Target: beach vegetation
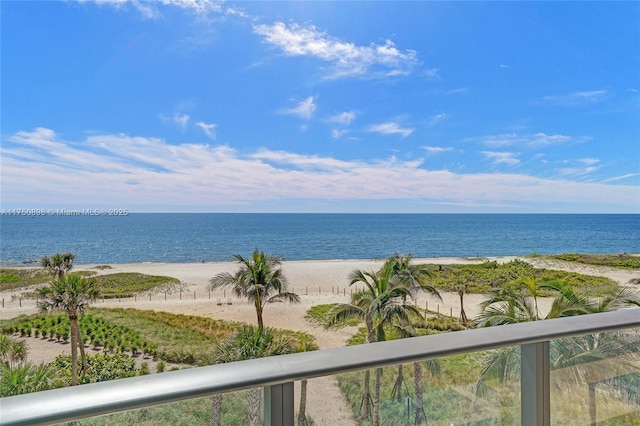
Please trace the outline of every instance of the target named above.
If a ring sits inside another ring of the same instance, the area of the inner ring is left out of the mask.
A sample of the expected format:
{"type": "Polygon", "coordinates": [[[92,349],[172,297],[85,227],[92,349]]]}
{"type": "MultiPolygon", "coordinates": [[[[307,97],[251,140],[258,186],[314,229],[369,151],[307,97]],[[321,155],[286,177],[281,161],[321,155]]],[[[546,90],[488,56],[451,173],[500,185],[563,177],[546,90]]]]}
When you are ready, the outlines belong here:
{"type": "Polygon", "coordinates": [[[53,255],[43,257],[40,262],[41,266],[45,269],[52,275],[54,280],[59,278],[63,278],[65,274],[73,268],[73,262],[76,256],[70,252],[65,253],[57,253],[53,255]]]}
{"type": "Polygon", "coordinates": [[[500,325],[587,314],[611,311],[632,306],[640,306],[640,296],[630,288],[619,289],[616,293],[599,298],[589,298],[576,291],[570,286],[559,282],[543,284],[539,284],[532,277],[521,282],[520,288],[516,290],[509,288],[497,289],[489,292],[489,298],[481,303],[482,311],[475,321],[479,327],[500,325]],[[554,296],[550,311],[543,317],[538,309],[537,300],[545,291],[550,291],[554,296]]]}
{"type": "Polygon", "coordinates": [[[98,265],[94,266],[94,269],[102,270],[111,269],[113,268],[109,265],[105,265],[107,264],[103,265],[98,265]]]}
{"type": "Polygon", "coordinates": [[[169,290],[180,284],[180,280],[172,277],[149,275],[138,273],[115,273],[113,274],[98,275],[94,279],[100,288],[100,296],[105,298],[132,297],[138,293],[155,290],[161,291],[164,290],[169,290]]]}
{"type": "MultiPolygon", "coordinates": [[[[410,314],[421,315],[417,308],[407,303],[412,297],[412,292],[419,283],[419,279],[400,278],[399,258],[389,258],[378,272],[355,270],[349,275],[350,285],[361,284],[365,288],[353,293],[351,303],[337,305],[329,313],[328,327],[351,318],[359,318],[364,322],[366,330],[365,343],[379,342],[386,340],[386,330],[393,327],[399,333],[406,334],[411,322],[410,314]]],[[[372,419],[372,424],[376,426],[380,425],[380,397],[382,368],[377,368],[375,372],[373,398],[370,392],[370,371],[365,369],[362,396],[360,406],[360,417],[364,419],[372,419]]]]}
{"type": "MultiPolygon", "coordinates": [[[[570,287],[560,283],[544,284],[538,285],[533,278],[523,282],[519,292],[510,289],[494,290],[488,299],[481,304],[482,311],[476,320],[477,326],[492,326],[611,311],[632,306],[640,306],[640,295],[628,288],[620,289],[617,293],[596,299],[591,299],[577,293],[570,287]],[[547,315],[542,316],[538,310],[537,299],[544,289],[553,291],[556,295],[547,315]]],[[[620,372],[607,376],[600,375],[600,379],[596,380],[592,369],[603,369],[597,362],[607,359],[607,368],[613,367],[617,371],[629,370],[634,371],[633,380],[640,382],[640,375],[637,371],[637,364],[640,360],[640,334],[636,331],[627,331],[608,333],[597,333],[572,338],[551,340],[550,349],[552,364],[551,368],[574,372],[568,377],[564,377],[561,382],[588,385],[590,424],[595,424],[595,386],[603,383],[602,377],[618,377],[620,372]],[[631,360],[625,354],[633,355],[631,360]]],[[[513,346],[492,351],[485,361],[474,390],[475,395],[482,395],[486,393],[485,380],[493,379],[503,386],[518,379],[520,370],[520,347],[513,346]]]]}
{"type": "MultiPolygon", "coordinates": [[[[412,257],[411,253],[406,256],[397,253],[388,259],[382,269],[390,266],[393,270],[393,281],[402,286],[407,285],[411,292],[411,297],[415,297],[418,292],[425,292],[441,301],[442,299],[436,288],[428,284],[427,280],[431,275],[431,271],[423,265],[418,265],[411,263],[412,257]]],[[[426,421],[423,398],[423,384],[422,365],[418,362],[413,363],[414,371],[415,401],[415,424],[421,424],[426,421]]],[[[401,324],[401,337],[411,337],[417,335],[416,329],[412,326],[412,319],[418,317],[423,320],[418,310],[410,312],[409,318],[401,324]]],[[[404,373],[402,364],[397,364],[397,378],[393,388],[391,396],[399,402],[402,400],[402,392],[404,381],[404,373]]],[[[440,369],[436,361],[429,361],[430,366],[434,371],[440,369]]]]}
{"type": "MultiPolygon", "coordinates": [[[[213,356],[221,363],[233,362],[280,355],[295,352],[289,341],[274,329],[268,327],[264,328],[248,325],[243,325],[231,336],[218,342],[213,349],[213,356]]],[[[260,422],[259,410],[261,405],[262,393],[262,388],[255,388],[247,390],[247,415],[245,423],[251,426],[258,426],[260,422]]],[[[222,418],[222,394],[212,395],[212,424],[220,426],[222,418]]]]}
{"type": "Polygon", "coordinates": [[[52,275],[46,270],[30,268],[0,268],[0,291],[7,291],[44,283],[51,281],[52,275]]]}
{"type": "Polygon", "coordinates": [[[55,310],[61,310],[68,316],[70,327],[72,368],[72,385],[78,384],[77,357],[77,352],[79,347],[81,354],[83,371],[86,375],[87,370],[86,357],[83,342],[78,324],[78,319],[88,305],[90,301],[96,297],[98,293],[98,288],[95,282],[76,275],[65,276],[63,272],[59,272],[56,279],[47,286],[39,289],[39,296],[42,300],[40,302],[39,309],[43,312],[55,310]]]}
{"type": "MultiPolygon", "coordinates": [[[[470,379],[476,377],[482,365],[482,357],[480,353],[472,353],[452,356],[435,360],[420,361],[416,372],[415,366],[405,369],[405,383],[400,390],[400,401],[393,392],[397,382],[397,367],[386,367],[382,369],[381,383],[380,424],[415,426],[416,417],[420,419],[418,424],[466,424],[469,420],[474,424],[517,424],[520,419],[509,421],[509,416],[505,414],[500,422],[500,416],[495,414],[495,406],[500,406],[493,397],[489,403],[478,404],[471,408],[473,383],[470,379]],[[421,411],[416,401],[422,391],[423,404],[421,411]],[[425,385],[424,388],[416,388],[416,384],[425,385]],[[493,419],[488,423],[482,423],[482,420],[493,419]],[[411,401],[408,405],[407,398],[411,401]]],[[[347,402],[354,413],[359,413],[361,388],[364,375],[363,370],[337,375],[338,383],[347,402]]],[[[369,420],[358,419],[358,424],[363,426],[372,424],[369,420]]]]}
{"type": "MultiPolygon", "coordinates": [[[[571,272],[536,268],[521,259],[516,259],[503,264],[493,261],[488,261],[478,264],[426,265],[431,272],[430,284],[443,291],[457,292],[458,287],[461,283],[466,286],[465,293],[483,294],[494,289],[517,289],[522,281],[526,279],[533,279],[542,284],[554,282],[559,282],[578,290],[587,297],[597,297],[615,293],[619,286],[615,281],[604,277],[597,277],[571,272]]],[[[548,296],[552,294],[543,292],[542,296],[548,296]]]]}
{"type": "Polygon", "coordinates": [[[640,256],[632,254],[623,253],[613,254],[589,254],[565,253],[548,256],[549,258],[590,265],[602,266],[627,269],[640,269],[640,256]]]}
{"type": "MultiPolygon", "coordinates": [[[[218,320],[192,315],[182,315],[150,310],[89,308],[79,320],[79,326],[84,336],[89,336],[86,344],[91,345],[94,349],[112,353],[116,351],[130,351],[142,352],[143,356],[157,358],[170,363],[192,365],[209,365],[217,362],[210,349],[217,342],[234,334],[244,324],[237,322],[218,320]]],[[[2,333],[19,333],[25,336],[33,330],[39,330],[43,338],[55,339],[59,336],[69,335],[69,321],[65,314],[36,314],[3,321],[2,333]]],[[[313,336],[303,332],[278,329],[279,338],[287,340],[295,352],[318,349],[313,336]]]]}
{"type": "Polygon", "coordinates": [[[16,395],[44,390],[54,387],[54,375],[50,367],[45,364],[41,364],[37,365],[27,361],[27,355],[28,349],[25,341],[4,334],[0,334],[0,397],[16,395]]]}
{"type": "Polygon", "coordinates": [[[336,302],[331,304],[325,304],[315,305],[309,308],[306,313],[305,318],[310,321],[326,328],[334,327],[337,328],[348,326],[357,326],[362,323],[362,319],[358,317],[349,318],[341,322],[330,325],[330,321],[329,312],[337,306],[336,302]]]}
{"type": "Polygon", "coordinates": [[[15,364],[10,364],[0,363],[0,397],[4,397],[40,391],[54,388],[60,386],[57,377],[52,368],[49,364],[36,364],[26,361],[15,364]]]}
{"type": "Polygon", "coordinates": [[[288,282],[282,270],[282,259],[255,249],[249,259],[237,254],[233,256],[241,266],[235,274],[224,272],[217,275],[210,280],[209,290],[214,290],[220,288],[230,288],[237,297],[246,299],[255,305],[258,327],[261,331],[264,327],[263,320],[263,311],[266,304],[278,301],[287,301],[291,303],[300,303],[299,295],[288,291],[288,282]]]}
{"type": "MultiPolygon", "coordinates": [[[[87,356],[87,371],[82,374],[80,378],[80,384],[92,383],[119,379],[123,378],[136,376],[139,372],[136,368],[135,360],[126,354],[120,351],[116,351],[112,353],[99,353],[87,356]]],[[[73,367],[71,358],[67,355],[58,355],[53,363],[52,363],[56,370],[57,377],[62,380],[65,386],[70,385],[73,367]]]]}

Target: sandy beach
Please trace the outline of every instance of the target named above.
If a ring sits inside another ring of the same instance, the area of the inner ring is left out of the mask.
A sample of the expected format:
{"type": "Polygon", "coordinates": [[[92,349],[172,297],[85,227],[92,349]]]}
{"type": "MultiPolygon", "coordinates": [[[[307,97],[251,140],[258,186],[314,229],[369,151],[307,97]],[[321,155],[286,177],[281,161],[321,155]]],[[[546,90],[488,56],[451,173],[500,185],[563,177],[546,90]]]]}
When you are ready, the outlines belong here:
{"type": "MultiPolygon", "coordinates": [[[[217,319],[232,320],[256,324],[256,315],[253,306],[232,296],[229,291],[210,292],[207,288],[210,278],[221,272],[233,272],[237,270],[237,264],[233,262],[179,264],[157,263],[111,264],[111,269],[99,270],[93,265],[76,265],[75,271],[88,270],[103,274],[122,272],[134,272],[175,277],[182,282],[181,287],[170,292],[144,293],[128,299],[97,300],[93,307],[128,307],[202,316],[217,319]]],[[[306,320],[306,311],[312,306],[320,304],[349,302],[352,289],[349,285],[348,274],[355,269],[376,270],[382,265],[383,260],[346,260],[324,261],[287,261],[282,264],[292,290],[301,296],[301,304],[276,303],[265,306],[264,321],[267,326],[303,331],[314,336],[320,349],[344,346],[346,341],[354,332],[356,328],[345,328],[338,330],[326,330],[306,320]]],[[[325,377],[311,380],[308,385],[308,413],[318,425],[346,425],[353,424],[350,411],[343,400],[334,377],[325,377]]],[[[576,264],[548,259],[525,258],[536,267],[571,271],[591,275],[608,277],[622,285],[627,285],[630,280],[640,278],[640,272],[576,264]]],[[[20,292],[0,292],[3,303],[0,313],[0,320],[37,312],[34,299],[20,299],[20,292]]],[[[52,361],[58,353],[69,352],[68,346],[31,337],[28,341],[29,350],[28,359],[36,363],[52,361]]],[[[457,293],[442,293],[442,302],[424,293],[417,298],[418,306],[457,316],[460,308],[457,293]]],[[[478,263],[487,259],[431,258],[427,259],[414,259],[415,263],[449,264],[478,263]]],[[[475,317],[479,312],[478,306],[484,299],[484,295],[470,294],[465,296],[465,309],[469,317],[475,317]]],[[[548,310],[551,300],[543,300],[539,302],[542,311],[548,310]]],[[[500,257],[489,259],[501,262],[507,262],[517,257],[500,257]]]]}

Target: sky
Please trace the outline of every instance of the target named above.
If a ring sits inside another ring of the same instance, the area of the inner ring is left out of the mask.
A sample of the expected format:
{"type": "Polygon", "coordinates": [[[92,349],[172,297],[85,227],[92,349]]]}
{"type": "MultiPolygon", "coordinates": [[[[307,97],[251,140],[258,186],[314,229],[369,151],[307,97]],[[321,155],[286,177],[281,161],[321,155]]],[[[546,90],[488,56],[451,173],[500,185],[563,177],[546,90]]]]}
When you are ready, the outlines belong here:
{"type": "Polygon", "coordinates": [[[132,212],[553,213],[640,213],[640,2],[224,2],[208,0],[102,0],[94,1],[1,1],[1,57],[0,202],[3,209],[127,209],[132,212]]]}

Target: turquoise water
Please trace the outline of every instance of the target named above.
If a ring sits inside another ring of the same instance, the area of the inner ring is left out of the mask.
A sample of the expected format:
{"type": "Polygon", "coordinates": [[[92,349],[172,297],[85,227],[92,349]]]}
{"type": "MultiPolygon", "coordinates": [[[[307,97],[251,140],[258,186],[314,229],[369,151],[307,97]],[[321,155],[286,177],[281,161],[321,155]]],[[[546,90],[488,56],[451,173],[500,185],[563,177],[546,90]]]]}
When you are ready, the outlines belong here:
{"type": "Polygon", "coordinates": [[[288,260],[321,259],[359,259],[384,258],[396,252],[413,253],[416,257],[449,256],[462,257],[520,255],[533,253],[548,254],[568,252],[597,253],[640,252],[640,215],[542,214],[155,214],[139,213],[126,216],[43,216],[39,217],[5,216],[0,217],[0,259],[4,265],[22,264],[58,252],[72,252],[77,255],[76,263],[179,262],[232,260],[233,253],[247,255],[255,248],[282,256],[288,260]]]}

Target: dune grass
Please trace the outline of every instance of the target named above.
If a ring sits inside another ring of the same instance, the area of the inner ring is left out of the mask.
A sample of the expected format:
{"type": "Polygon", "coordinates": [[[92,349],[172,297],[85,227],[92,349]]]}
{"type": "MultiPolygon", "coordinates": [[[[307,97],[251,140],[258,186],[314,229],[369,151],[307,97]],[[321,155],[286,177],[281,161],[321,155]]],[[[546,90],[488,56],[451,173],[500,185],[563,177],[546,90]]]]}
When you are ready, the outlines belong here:
{"type": "Polygon", "coordinates": [[[588,254],[566,253],[549,256],[549,258],[578,263],[590,265],[603,266],[627,269],[640,269],[640,256],[625,253],[613,254],[588,254]]]}
{"type": "Polygon", "coordinates": [[[25,268],[0,268],[0,291],[5,291],[17,289],[30,286],[36,284],[40,284],[45,283],[51,280],[52,276],[44,269],[25,268]]]}
{"type": "Polygon", "coordinates": [[[130,297],[134,294],[155,289],[161,290],[165,289],[169,289],[180,284],[180,280],[176,278],[165,276],[159,276],[136,273],[116,273],[101,275],[91,278],[98,283],[101,289],[101,296],[106,298],[121,297],[130,297]]]}
{"type": "Polygon", "coordinates": [[[524,278],[532,277],[540,284],[556,282],[560,282],[572,287],[588,297],[599,297],[615,293],[619,288],[617,283],[607,278],[549,269],[535,268],[530,264],[518,259],[502,264],[495,261],[487,261],[481,264],[457,265],[427,265],[431,271],[430,283],[438,289],[446,291],[456,291],[456,285],[466,285],[469,293],[481,294],[496,288],[511,287],[516,288],[524,278]]]}

